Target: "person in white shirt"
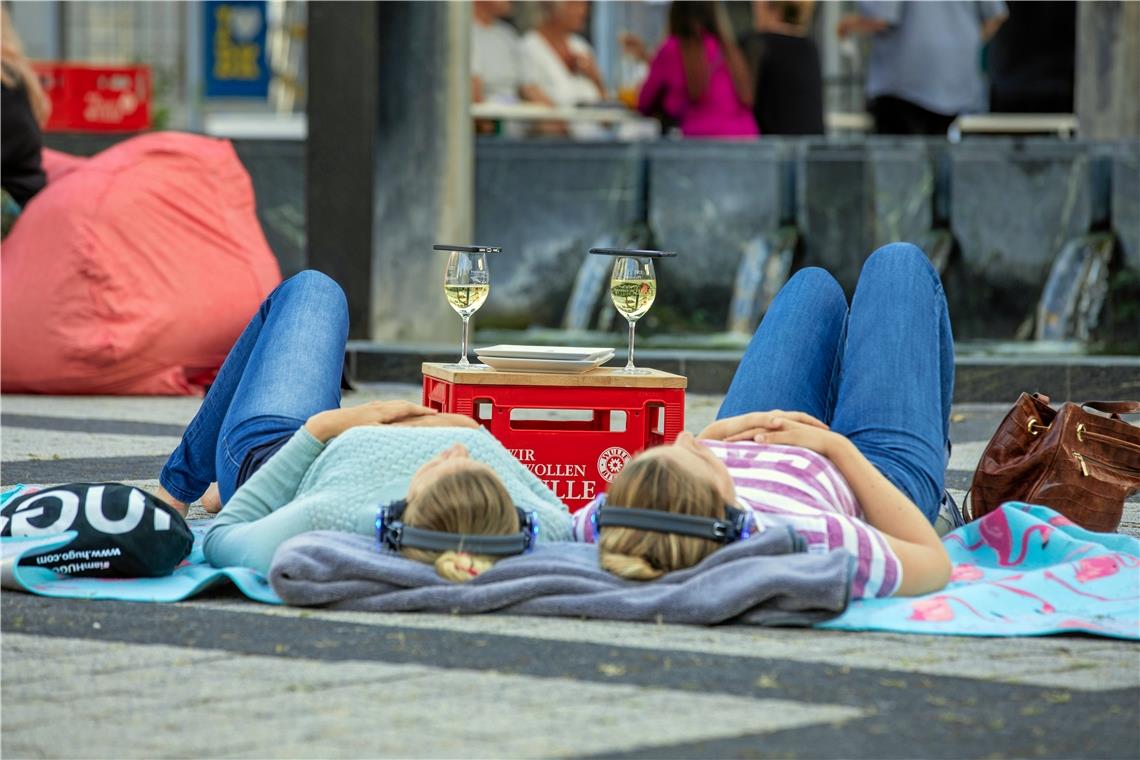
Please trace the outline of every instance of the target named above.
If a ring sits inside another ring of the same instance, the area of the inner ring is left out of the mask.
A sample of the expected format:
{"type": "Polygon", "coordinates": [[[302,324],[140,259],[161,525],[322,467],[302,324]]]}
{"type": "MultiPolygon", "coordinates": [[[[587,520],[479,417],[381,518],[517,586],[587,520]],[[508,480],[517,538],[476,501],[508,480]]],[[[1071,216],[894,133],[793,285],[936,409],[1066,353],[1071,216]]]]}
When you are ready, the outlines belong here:
{"type": "Polygon", "coordinates": [[[479,102],[515,103],[520,100],[552,105],[551,101],[539,87],[533,83],[528,75],[518,34],[511,25],[502,20],[511,13],[511,3],[507,0],[477,0],[473,4],[472,51],[471,69],[472,81],[472,101],[479,102]]]}
{"type": "MultiPolygon", "coordinates": [[[[588,4],[580,0],[564,0],[560,2],[542,3],[543,17],[539,25],[523,37],[522,47],[526,57],[529,76],[556,105],[566,107],[597,102],[605,98],[606,89],[597,66],[592,46],[578,33],[584,29],[588,12],[588,4]]],[[[602,136],[606,133],[599,125],[586,123],[575,123],[562,128],[572,136],[581,138],[602,136]]]]}

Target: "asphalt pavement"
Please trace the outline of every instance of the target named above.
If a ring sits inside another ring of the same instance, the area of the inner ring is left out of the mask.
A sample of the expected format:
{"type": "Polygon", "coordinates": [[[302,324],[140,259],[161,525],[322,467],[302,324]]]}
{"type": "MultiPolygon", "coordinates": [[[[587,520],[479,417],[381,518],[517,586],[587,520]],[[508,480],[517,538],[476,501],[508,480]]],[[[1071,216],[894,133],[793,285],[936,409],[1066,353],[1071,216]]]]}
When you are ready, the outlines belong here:
{"type": "MultiPolygon", "coordinates": [[[[502,616],[384,615],[270,607],[250,602],[228,587],[218,587],[186,603],[162,605],[54,600],[12,592],[0,594],[0,754],[8,757],[583,757],[1137,757],[1140,752],[1140,646],[1087,636],[999,639],[618,623],[502,616]]],[[[0,403],[3,484],[117,479],[149,486],[199,403],[195,399],[3,397],[0,403]]],[[[955,407],[948,486],[960,495],[1005,406],[967,405],[955,407]]],[[[687,428],[698,429],[714,415],[719,397],[689,395],[687,428]]],[[[418,387],[372,386],[347,397],[346,404],[379,396],[418,399],[418,387]]],[[[1140,504],[1131,502],[1121,530],[1140,536],[1140,504]]]]}

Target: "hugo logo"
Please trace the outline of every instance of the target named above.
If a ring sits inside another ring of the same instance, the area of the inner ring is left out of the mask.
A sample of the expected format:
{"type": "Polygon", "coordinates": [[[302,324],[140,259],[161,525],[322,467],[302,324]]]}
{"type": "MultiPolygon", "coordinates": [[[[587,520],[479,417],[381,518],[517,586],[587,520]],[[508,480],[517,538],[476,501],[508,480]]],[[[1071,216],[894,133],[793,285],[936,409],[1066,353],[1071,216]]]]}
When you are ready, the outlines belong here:
{"type": "MultiPolygon", "coordinates": [[[[0,531],[4,531],[11,523],[11,535],[26,537],[52,534],[70,530],[79,514],[80,499],[78,494],[68,490],[57,489],[43,491],[22,502],[8,515],[0,516],[0,531]],[[50,524],[42,524],[42,518],[58,509],[58,513],[50,524]]],[[[116,519],[107,516],[104,503],[105,485],[94,485],[87,488],[83,505],[84,517],[91,528],[108,535],[116,535],[130,532],[140,525],[145,514],[146,498],[143,492],[135,488],[129,490],[126,513],[116,519]]],[[[171,515],[160,509],[154,509],[153,530],[158,531],[170,530],[171,525],[171,515]]]]}

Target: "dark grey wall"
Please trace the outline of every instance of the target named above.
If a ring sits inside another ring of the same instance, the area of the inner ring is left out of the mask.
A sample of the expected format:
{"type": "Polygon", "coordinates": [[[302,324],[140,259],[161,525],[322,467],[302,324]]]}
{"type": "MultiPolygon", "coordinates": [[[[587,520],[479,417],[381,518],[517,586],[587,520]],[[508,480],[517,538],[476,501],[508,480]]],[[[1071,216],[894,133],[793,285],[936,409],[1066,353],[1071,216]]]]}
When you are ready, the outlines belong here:
{"type": "MultiPolygon", "coordinates": [[[[492,261],[493,295],[478,316],[480,326],[560,325],[570,287],[590,245],[607,236],[677,249],[681,257],[661,264],[659,305],[682,316],[680,327],[721,330],[741,249],[752,237],[775,228],[790,204],[803,238],[801,265],[822,265],[833,271],[850,291],[864,259],[877,246],[896,239],[920,241],[934,217],[936,166],[946,165],[951,192],[938,200],[960,248],[945,278],[960,337],[1010,337],[1034,308],[1052,261],[1066,241],[1095,225],[1095,195],[1089,191],[1091,157],[1102,156],[1110,168],[1111,225],[1120,240],[1126,280],[1140,278],[1140,147],[1135,142],[1099,143],[994,138],[951,145],[943,141],[871,140],[847,144],[812,140],[765,140],[749,144],[700,143],[586,144],[554,141],[520,143],[491,139],[478,142],[475,157],[475,241],[503,246],[506,252],[492,261]],[[791,160],[798,185],[791,205],[780,165],[791,160]]],[[[326,142],[309,140],[308,170],[320,172],[319,193],[307,205],[329,215],[323,225],[306,224],[304,142],[237,140],[234,146],[254,181],[259,218],[287,276],[305,266],[306,250],[328,250],[323,240],[357,240],[332,246],[348,268],[337,278],[348,287],[370,286],[365,270],[372,241],[373,181],[385,188],[384,237],[404,241],[384,255],[418,258],[424,268],[416,277],[434,284],[443,262],[429,252],[434,212],[416,202],[405,175],[360,172],[360,157],[342,149],[334,131],[326,142]],[[424,239],[414,247],[408,240],[413,232],[424,239]]],[[[120,136],[48,135],[49,146],[87,155],[114,143],[120,136]]]]}
{"type": "Polygon", "coordinates": [[[702,329],[724,330],[737,268],[748,242],[778,228],[783,200],[782,168],[787,146],[771,141],[757,143],[692,141],[656,143],[647,147],[648,173],[648,221],[654,246],[678,252],[678,258],[661,262],[657,273],[661,295],[656,316],[669,324],[688,324],[702,329]]]}
{"type": "Polygon", "coordinates": [[[642,216],[642,150],[639,144],[578,143],[565,141],[519,143],[489,140],[478,142],[475,159],[475,236],[478,243],[503,246],[504,253],[491,261],[492,294],[478,316],[480,323],[519,327],[533,324],[558,325],[577,271],[591,246],[604,235],[621,236],[629,234],[642,216]]]}

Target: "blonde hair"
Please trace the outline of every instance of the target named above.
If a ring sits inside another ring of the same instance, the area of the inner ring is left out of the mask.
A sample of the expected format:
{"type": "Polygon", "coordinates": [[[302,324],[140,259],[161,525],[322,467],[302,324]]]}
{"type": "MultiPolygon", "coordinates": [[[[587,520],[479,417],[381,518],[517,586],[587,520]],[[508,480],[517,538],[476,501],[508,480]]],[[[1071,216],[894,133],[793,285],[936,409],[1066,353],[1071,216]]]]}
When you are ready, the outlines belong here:
{"type": "MultiPolygon", "coordinates": [[[[656,510],[701,517],[722,518],[725,513],[725,501],[711,480],[700,477],[660,456],[641,456],[631,460],[613,482],[606,495],[607,503],[616,506],[656,510]]],[[[721,545],[709,539],[620,527],[609,527],[601,531],[599,543],[599,560],[602,568],[622,578],[633,580],[652,580],[672,571],[695,565],[721,545]]]]}
{"type": "Polygon", "coordinates": [[[51,105],[38,77],[24,53],[22,43],[11,20],[7,6],[0,5],[0,78],[4,86],[14,89],[23,86],[36,121],[41,127],[46,123],[51,110],[51,105]]]}
{"type": "MultiPolygon", "coordinates": [[[[497,476],[487,469],[452,471],[434,480],[407,502],[403,518],[406,525],[420,529],[473,535],[508,535],[520,531],[518,515],[509,494],[497,476]]],[[[498,557],[474,555],[461,551],[440,552],[404,547],[400,551],[406,557],[427,564],[433,564],[440,577],[455,582],[467,581],[491,568],[498,557]]]]}

